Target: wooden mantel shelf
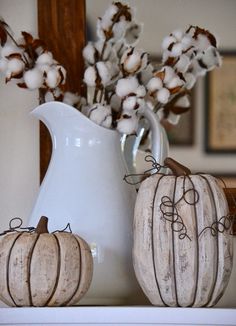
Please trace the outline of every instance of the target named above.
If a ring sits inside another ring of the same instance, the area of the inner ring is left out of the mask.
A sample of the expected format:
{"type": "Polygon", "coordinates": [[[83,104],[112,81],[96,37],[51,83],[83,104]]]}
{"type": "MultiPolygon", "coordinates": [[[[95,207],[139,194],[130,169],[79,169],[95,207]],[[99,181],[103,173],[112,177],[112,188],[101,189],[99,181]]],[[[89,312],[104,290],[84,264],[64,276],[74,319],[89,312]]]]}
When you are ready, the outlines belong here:
{"type": "Polygon", "coordinates": [[[163,308],[148,306],[116,307],[91,307],[79,306],[77,307],[49,308],[0,308],[0,325],[48,325],[52,326],[61,325],[132,325],[163,325],[168,326],[175,325],[212,325],[216,326],[221,325],[236,325],[236,309],[212,308],[163,308]]]}

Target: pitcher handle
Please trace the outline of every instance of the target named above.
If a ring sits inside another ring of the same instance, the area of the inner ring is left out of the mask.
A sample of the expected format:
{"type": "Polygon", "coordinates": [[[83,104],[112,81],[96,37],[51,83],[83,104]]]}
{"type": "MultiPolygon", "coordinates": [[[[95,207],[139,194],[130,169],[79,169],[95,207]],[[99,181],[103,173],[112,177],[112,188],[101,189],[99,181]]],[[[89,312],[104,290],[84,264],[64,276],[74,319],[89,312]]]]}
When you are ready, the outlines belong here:
{"type": "MultiPolygon", "coordinates": [[[[169,143],[167,137],[166,132],[163,126],[162,126],[156,113],[155,113],[147,106],[143,112],[143,116],[148,120],[151,132],[152,138],[151,145],[151,149],[152,155],[159,164],[163,165],[164,159],[168,156],[169,150],[169,143]]],[[[125,134],[122,138],[121,141],[122,148],[127,165],[130,173],[137,173],[136,166],[137,153],[140,146],[141,141],[143,134],[145,130],[145,125],[141,124],[138,129],[137,136],[131,136],[127,137],[125,134]]]]}

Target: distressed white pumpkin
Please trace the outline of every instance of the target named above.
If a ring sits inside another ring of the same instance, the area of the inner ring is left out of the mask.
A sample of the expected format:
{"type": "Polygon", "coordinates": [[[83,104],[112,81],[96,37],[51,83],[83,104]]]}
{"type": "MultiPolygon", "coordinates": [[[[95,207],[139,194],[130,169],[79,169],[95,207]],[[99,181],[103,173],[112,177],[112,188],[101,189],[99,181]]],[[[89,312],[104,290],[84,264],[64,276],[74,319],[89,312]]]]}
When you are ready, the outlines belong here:
{"type": "Polygon", "coordinates": [[[232,237],[230,233],[230,221],[226,216],[228,212],[228,205],[223,191],[214,177],[209,175],[190,175],[180,176],[155,174],[142,182],[137,197],[135,209],[133,259],[136,276],[144,292],[154,306],[189,306],[198,307],[215,305],[222,295],[228,283],[232,267],[232,237]]]}
{"type": "Polygon", "coordinates": [[[0,237],[0,300],[11,306],[62,306],[76,304],[87,291],[91,282],[92,274],[92,256],[89,247],[85,241],[78,236],[74,234],[66,232],[57,232],[52,234],[37,232],[37,228],[35,232],[14,232],[0,237]]]}

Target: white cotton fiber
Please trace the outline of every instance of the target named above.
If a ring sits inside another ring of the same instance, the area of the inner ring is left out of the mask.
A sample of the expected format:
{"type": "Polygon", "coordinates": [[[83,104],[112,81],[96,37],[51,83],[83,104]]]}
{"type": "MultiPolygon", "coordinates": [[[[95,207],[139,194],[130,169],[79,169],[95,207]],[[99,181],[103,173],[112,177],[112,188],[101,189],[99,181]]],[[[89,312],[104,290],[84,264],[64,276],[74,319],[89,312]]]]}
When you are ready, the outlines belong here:
{"type": "Polygon", "coordinates": [[[138,126],[138,119],[136,115],[135,114],[131,115],[126,113],[125,112],[119,120],[118,119],[117,128],[118,132],[129,135],[130,134],[135,134],[137,130],[138,126]]]}
{"type": "Polygon", "coordinates": [[[219,53],[215,47],[211,46],[205,51],[205,52],[202,57],[202,61],[207,67],[208,72],[210,70],[211,70],[216,67],[220,67],[222,63],[222,59],[219,53]]]}
{"type": "Polygon", "coordinates": [[[175,106],[179,106],[185,108],[191,107],[190,106],[190,100],[188,95],[185,95],[181,97],[175,102],[175,106]]]}
{"type": "Polygon", "coordinates": [[[52,65],[54,62],[53,57],[51,52],[45,52],[39,56],[36,61],[36,64],[39,65],[52,65]]]}
{"type": "Polygon", "coordinates": [[[2,47],[0,51],[1,51],[0,54],[1,52],[1,57],[3,57],[3,58],[8,56],[14,53],[21,53],[22,51],[16,46],[12,43],[10,42],[6,42],[4,46],[2,47]]]}
{"type": "Polygon", "coordinates": [[[172,57],[176,57],[181,55],[183,50],[183,47],[181,43],[175,43],[172,48],[171,51],[171,55],[172,57]]]}
{"type": "Polygon", "coordinates": [[[132,93],[136,93],[136,91],[139,85],[138,80],[135,78],[137,77],[128,77],[130,78],[125,78],[118,80],[116,88],[116,94],[120,97],[122,98],[132,93]]]}
{"type": "Polygon", "coordinates": [[[35,68],[32,69],[25,72],[23,77],[26,85],[29,89],[34,90],[38,88],[42,87],[43,83],[43,74],[39,69],[35,68]]]}
{"type": "Polygon", "coordinates": [[[171,34],[175,37],[176,41],[181,41],[183,37],[184,34],[182,30],[181,29],[178,29],[174,30],[171,34]]]}
{"type": "Polygon", "coordinates": [[[70,92],[65,92],[63,100],[63,102],[69,105],[73,106],[77,104],[80,100],[80,96],[77,95],[77,94],[70,92]]]}
{"type": "Polygon", "coordinates": [[[207,36],[202,34],[199,34],[196,40],[195,39],[195,44],[194,44],[196,48],[197,48],[199,52],[206,50],[209,46],[211,46],[210,42],[207,36]]]}
{"type": "Polygon", "coordinates": [[[193,89],[191,88],[195,85],[196,81],[196,76],[193,74],[188,72],[184,74],[185,82],[186,80],[185,84],[185,88],[188,89],[193,89]]]}
{"type": "Polygon", "coordinates": [[[99,75],[101,79],[103,85],[106,86],[111,80],[111,75],[109,70],[108,67],[105,62],[98,62],[96,65],[98,72],[99,75]]]}
{"type": "Polygon", "coordinates": [[[95,68],[92,66],[88,67],[85,71],[84,76],[84,82],[89,86],[96,86],[96,82],[97,74],[95,68]]]}
{"type": "Polygon", "coordinates": [[[111,110],[110,106],[106,105],[104,106],[98,103],[91,108],[91,109],[89,113],[89,118],[97,124],[103,126],[110,129],[112,120],[111,117],[111,110]]]}
{"type": "Polygon", "coordinates": [[[60,83],[61,78],[57,69],[55,68],[51,68],[47,73],[47,75],[45,79],[45,81],[48,87],[53,89],[54,88],[60,83]]]}
{"type": "Polygon", "coordinates": [[[152,77],[154,78],[151,78],[147,85],[147,88],[149,92],[153,92],[157,90],[162,88],[163,87],[163,83],[161,79],[157,77],[152,77]]]}
{"type": "Polygon", "coordinates": [[[174,36],[168,36],[164,38],[162,42],[162,49],[165,50],[169,48],[167,47],[171,46],[169,45],[176,42],[176,40],[174,36]]]}
{"type": "Polygon", "coordinates": [[[136,96],[130,96],[126,98],[123,102],[123,110],[128,110],[126,111],[132,110],[134,109],[137,103],[137,99],[136,96]]]}
{"type": "Polygon", "coordinates": [[[175,65],[175,69],[179,72],[184,73],[187,71],[189,66],[191,62],[190,59],[187,55],[183,54],[179,57],[179,59],[175,65]]]}
{"type": "Polygon", "coordinates": [[[168,89],[164,88],[163,88],[159,90],[158,90],[156,95],[157,99],[160,103],[165,104],[168,102],[170,95],[170,91],[168,89]]]}
{"type": "Polygon", "coordinates": [[[95,49],[92,43],[90,41],[84,48],[82,53],[85,60],[90,64],[94,64],[95,62],[95,49]]]}
{"type": "Polygon", "coordinates": [[[173,68],[169,66],[164,66],[162,70],[160,70],[165,72],[164,81],[163,79],[164,83],[169,83],[176,75],[176,74],[173,68]]]}
{"type": "Polygon", "coordinates": [[[171,79],[166,85],[168,89],[172,89],[183,85],[184,82],[183,82],[177,75],[171,79]]]}
{"type": "Polygon", "coordinates": [[[180,115],[174,113],[170,111],[168,115],[167,120],[173,125],[177,125],[180,119],[180,115]]]}
{"type": "Polygon", "coordinates": [[[8,63],[7,70],[13,74],[16,74],[22,72],[25,66],[24,62],[21,60],[17,58],[13,58],[8,61],[8,63]]]}
{"type": "Polygon", "coordinates": [[[139,85],[136,91],[136,93],[137,97],[141,97],[141,98],[145,96],[146,94],[146,90],[145,86],[141,85],[139,85]]]}

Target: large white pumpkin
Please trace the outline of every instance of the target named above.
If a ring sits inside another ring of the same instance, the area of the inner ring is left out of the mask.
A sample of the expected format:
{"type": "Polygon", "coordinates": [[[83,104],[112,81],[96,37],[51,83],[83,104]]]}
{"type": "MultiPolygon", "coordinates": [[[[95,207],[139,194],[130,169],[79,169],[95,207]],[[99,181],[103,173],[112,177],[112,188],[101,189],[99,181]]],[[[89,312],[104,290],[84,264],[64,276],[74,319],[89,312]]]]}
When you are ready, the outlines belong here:
{"type": "MultiPolygon", "coordinates": [[[[185,307],[189,306],[198,307],[215,305],[222,295],[228,283],[232,267],[232,235],[230,235],[230,221],[228,217],[228,205],[222,188],[214,177],[206,174],[192,175],[189,170],[182,170],[181,165],[176,175],[154,174],[142,182],[138,192],[135,209],[133,259],[136,276],[144,292],[154,306],[180,306],[185,307]]],[[[175,171],[176,162],[169,159],[165,163],[175,171]]]]}

